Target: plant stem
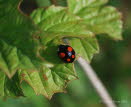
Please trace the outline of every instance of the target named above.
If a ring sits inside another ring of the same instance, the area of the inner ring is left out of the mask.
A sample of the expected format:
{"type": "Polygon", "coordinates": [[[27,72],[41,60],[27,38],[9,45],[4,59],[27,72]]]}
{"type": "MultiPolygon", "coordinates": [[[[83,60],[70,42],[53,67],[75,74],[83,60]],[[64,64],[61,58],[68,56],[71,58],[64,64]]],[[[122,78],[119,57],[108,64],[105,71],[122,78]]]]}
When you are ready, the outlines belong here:
{"type": "Polygon", "coordinates": [[[116,106],[109,94],[104,86],[101,81],[98,77],[97,75],[90,65],[87,61],[80,57],[77,59],[77,61],[81,67],[85,72],[86,74],[93,86],[96,90],[99,96],[101,97],[102,101],[100,102],[105,103],[106,106],[109,107],[116,107],[116,106]]]}

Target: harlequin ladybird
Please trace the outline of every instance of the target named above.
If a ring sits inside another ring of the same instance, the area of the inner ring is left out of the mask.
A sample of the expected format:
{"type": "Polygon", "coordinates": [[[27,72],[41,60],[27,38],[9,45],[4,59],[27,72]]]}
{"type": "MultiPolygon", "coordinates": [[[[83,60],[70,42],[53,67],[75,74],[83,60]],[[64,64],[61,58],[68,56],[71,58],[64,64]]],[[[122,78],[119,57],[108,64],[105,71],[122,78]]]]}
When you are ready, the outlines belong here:
{"type": "Polygon", "coordinates": [[[72,63],[75,59],[75,52],[73,48],[71,46],[67,45],[59,45],[58,48],[58,55],[60,59],[61,59],[66,63],[72,63]]]}

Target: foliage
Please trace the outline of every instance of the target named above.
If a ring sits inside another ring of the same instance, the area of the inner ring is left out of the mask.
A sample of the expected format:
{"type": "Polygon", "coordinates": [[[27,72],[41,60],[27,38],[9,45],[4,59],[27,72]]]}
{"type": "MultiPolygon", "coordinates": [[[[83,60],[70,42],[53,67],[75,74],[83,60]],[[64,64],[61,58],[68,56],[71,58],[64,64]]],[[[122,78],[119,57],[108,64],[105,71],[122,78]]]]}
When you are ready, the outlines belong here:
{"type": "Polygon", "coordinates": [[[99,52],[99,48],[96,37],[95,35],[100,34],[108,34],[112,38],[118,40],[122,39],[121,35],[122,27],[121,14],[113,7],[103,6],[108,2],[105,0],[68,0],[68,7],[55,6],[53,5],[46,9],[42,8],[37,9],[32,12],[31,17],[27,17],[19,8],[20,2],[19,0],[9,0],[5,1],[0,1],[0,9],[3,11],[0,11],[0,21],[1,25],[0,30],[0,60],[1,80],[0,85],[2,88],[0,91],[1,96],[22,96],[26,95],[21,88],[21,83],[24,81],[28,83],[33,89],[37,95],[41,94],[45,96],[50,99],[53,94],[57,92],[65,92],[66,83],[72,80],[77,79],[77,75],[74,71],[74,63],[68,64],[62,62],[57,56],[57,48],[59,44],[65,44],[64,40],[67,39],[70,45],[75,49],[77,54],[78,54],[90,62],[94,54],[99,52]]]}

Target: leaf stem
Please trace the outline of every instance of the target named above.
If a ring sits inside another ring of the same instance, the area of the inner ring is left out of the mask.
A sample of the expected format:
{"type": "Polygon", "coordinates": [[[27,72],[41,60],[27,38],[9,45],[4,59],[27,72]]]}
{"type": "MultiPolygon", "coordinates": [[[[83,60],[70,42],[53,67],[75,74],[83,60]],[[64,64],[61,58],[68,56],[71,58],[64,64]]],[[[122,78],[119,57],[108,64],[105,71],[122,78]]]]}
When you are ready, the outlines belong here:
{"type": "Polygon", "coordinates": [[[116,106],[111,97],[104,86],[100,79],[99,79],[97,75],[90,65],[86,60],[81,57],[80,56],[77,60],[77,61],[82,69],[84,70],[86,74],[93,86],[96,90],[96,91],[101,98],[103,100],[100,102],[105,103],[106,106],[109,107],[116,107],[116,106]]]}

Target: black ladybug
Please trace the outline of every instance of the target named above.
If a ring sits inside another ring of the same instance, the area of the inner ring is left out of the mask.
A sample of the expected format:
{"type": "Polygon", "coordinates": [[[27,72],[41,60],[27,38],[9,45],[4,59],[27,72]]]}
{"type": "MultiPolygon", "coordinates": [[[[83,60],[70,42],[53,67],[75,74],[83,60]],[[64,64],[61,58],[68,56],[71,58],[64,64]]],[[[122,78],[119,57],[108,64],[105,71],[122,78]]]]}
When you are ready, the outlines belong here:
{"type": "Polygon", "coordinates": [[[67,45],[59,45],[58,48],[58,55],[60,59],[61,59],[66,63],[72,63],[75,59],[75,52],[73,48],[71,46],[67,45]]]}

